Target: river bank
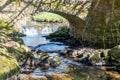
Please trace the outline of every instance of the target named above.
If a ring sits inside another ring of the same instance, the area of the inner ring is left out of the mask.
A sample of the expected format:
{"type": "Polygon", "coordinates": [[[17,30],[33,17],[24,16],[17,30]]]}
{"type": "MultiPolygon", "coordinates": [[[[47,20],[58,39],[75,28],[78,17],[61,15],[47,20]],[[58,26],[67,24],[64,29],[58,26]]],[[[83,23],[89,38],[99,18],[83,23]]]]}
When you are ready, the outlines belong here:
{"type": "Polygon", "coordinates": [[[24,45],[22,39],[21,39],[16,35],[15,34],[15,29],[12,27],[10,27],[6,26],[6,21],[2,20],[1,22],[0,20],[0,80],[6,80],[8,77],[8,79],[12,77],[14,75],[20,72],[20,68],[19,64],[20,65],[19,63],[25,59],[28,54],[29,54],[30,50],[27,46],[24,45]]]}

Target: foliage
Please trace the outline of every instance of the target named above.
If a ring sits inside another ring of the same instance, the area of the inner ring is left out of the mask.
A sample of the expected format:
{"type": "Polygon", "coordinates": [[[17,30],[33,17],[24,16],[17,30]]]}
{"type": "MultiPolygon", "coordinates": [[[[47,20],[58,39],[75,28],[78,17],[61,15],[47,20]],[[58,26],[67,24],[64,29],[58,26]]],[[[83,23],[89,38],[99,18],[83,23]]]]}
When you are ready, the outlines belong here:
{"type": "Polygon", "coordinates": [[[117,46],[116,46],[110,50],[108,54],[109,58],[109,61],[113,64],[120,65],[120,45],[119,45],[117,46]]]}
{"type": "Polygon", "coordinates": [[[62,27],[57,31],[55,32],[50,34],[51,37],[57,36],[56,37],[68,36],[69,34],[68,28],[62,27]]]}

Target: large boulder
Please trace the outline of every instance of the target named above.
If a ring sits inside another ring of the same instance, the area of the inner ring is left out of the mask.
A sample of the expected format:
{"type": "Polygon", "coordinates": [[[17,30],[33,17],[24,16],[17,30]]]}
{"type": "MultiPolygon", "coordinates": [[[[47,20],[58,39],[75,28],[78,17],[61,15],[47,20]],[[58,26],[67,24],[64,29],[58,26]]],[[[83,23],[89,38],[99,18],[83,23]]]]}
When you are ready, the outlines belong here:
{"type": "Polygon", "coordinates": [[[108,57],[108,51],[110,50],[105,50],[101,52],[96,52],[92,55],[89,57],[89,60],[92,65],[107,65],[108,57]]]}
{"type": "Polygon", "coordinates": [[[108,54],[109,58],[108,62],[115,65],[120,65],[120,45],[119,45],[117,46],[116,46],[110,50],[108,54]]]}

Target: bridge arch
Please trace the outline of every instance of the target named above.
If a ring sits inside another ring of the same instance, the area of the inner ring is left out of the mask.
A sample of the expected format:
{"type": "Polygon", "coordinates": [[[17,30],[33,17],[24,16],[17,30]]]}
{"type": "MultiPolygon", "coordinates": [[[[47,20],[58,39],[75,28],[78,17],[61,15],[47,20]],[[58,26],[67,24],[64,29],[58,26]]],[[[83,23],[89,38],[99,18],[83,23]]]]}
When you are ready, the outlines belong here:
{"type": "MultiPolygon", "coordinates": [[[[81,38],[81,36],[83,36],[84,33],[84,30],[85,30],[85,24],[86,24],[84,20],[75,15],[69,14],[63,12],[60,12],[60,11],[45,11],[45,12],[53,13],[61,16],[62,17],[66,19],[68,23],[70,28],[70,32],[69,32],[72,37],[77,38],[79,40],[81,38]]],[[[16,24],[18,23],[18,25],[16,25],[17,27],[22,25],[22,23],[25,23],[25,20],[27,21],[26,19],[22,21],[22,17],[21,20],[18,21],[16,24]],[[21,21],[23,22],[21,23],[21,21]],[[21,24],[20,23],[21,23],[21,24]],[[19,25],[20,24],[20,25],[19,25]]],[[[36,13],[33,14],[31,15],[31,14],[27,15],[26,18],[28,16],[36,15],[36,13]]],[[[37,14],[41,13],[41,12],[37,12],[37,14]]],[[[43,11],[44,12],[44,11],[43,11]]],[[[27,22],[26,22],[27,23],[27,22]]]]}

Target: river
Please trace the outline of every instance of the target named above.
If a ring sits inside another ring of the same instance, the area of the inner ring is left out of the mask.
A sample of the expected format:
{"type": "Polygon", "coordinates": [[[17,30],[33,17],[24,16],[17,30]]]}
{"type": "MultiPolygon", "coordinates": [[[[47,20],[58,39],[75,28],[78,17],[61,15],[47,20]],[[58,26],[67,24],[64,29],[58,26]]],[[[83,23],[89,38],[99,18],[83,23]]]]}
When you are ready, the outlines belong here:
{"type": "MultiPolygon", "coordinates": [[[[100,69],[99,66],[95,67],[91,66],[88,66],[79,62],[77,62],[71,59],[67,58],[66,58],[59,53],[59,51],[62,51],[70,48],[70,46],[63,44],[65,43],[59,42],[51,42],[51,40],[46,38],[45,36],[50,34],[51,33],[55,32],[60,27],[44,27],[41,29],[39,29],[33,26],[28,26],[30,27],[24,27],[23,30],[26,35],[27,36],[21,37],[23,40],[25,45],[30,47],[34,52],[37,51],[40,53],[37,55],[38,54],[32,55],[36,56],[37,60],[41,60],[38,58],[42,58],[45,56],[40,57],[38,56],[42,56],[39,54],[47,55],[47,62],[46,60],[40,61],[42,62],[37,61],[33,61],[33,63],[35,63],[39,64],[39,66],[35,66],[31,69],[29,64],[27,64],[23,67],[21,69],[21,73],[19,75],[19,79],[22,80],[47,80],[45,79],[40,79],[46,77],[47,79],[48,80],[111,80],[109,76],[105,74],[105,72],[100,69]],[[62,79],[55,79],[48,77],[52,74],[68,74],[70,77],[62,79]],[[24,76],[28,75],[35,79],[28,79],[24,76]],[[31,71],[28,73],[23,72],[26,70],[27,71],[31,71]]],[[[28,62],[29,63],[29,60],[28,62]]]]}

